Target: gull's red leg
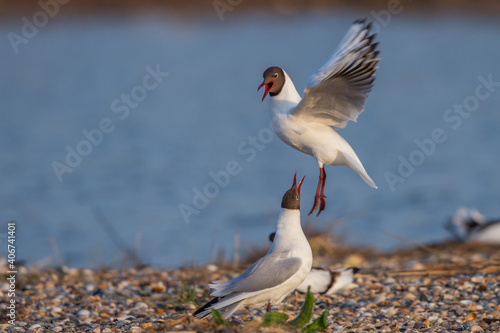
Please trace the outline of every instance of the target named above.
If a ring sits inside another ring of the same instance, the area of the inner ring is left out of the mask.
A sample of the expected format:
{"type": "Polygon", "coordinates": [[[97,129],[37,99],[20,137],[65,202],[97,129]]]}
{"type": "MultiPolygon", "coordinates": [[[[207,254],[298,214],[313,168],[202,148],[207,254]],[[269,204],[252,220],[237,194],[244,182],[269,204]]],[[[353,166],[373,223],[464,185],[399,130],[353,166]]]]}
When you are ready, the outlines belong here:
{"type": "Polygon", "coordinates": [[[326,177],[326,173],[324,170],[324,168],[320,168],[320,178],[322,179],[321,192],[319,197],[320,201],[320,206],[317,216],[319,216],[322,211],[325,210],[326,205],[326,201],[325,200],[326,196],[324,194],[326,177]]]}
{"type": "Polygon", "coordinates": [[[266,312],[270,312],[271,310],[271,304],[269,301],[266,308],[266,312]]]}
{"type": "Polygon", "coordinates": [[[320,169],[320,174],[317,188],[315,196],[315,202],[313,207],[311,210],[308,215],[311,215],[317,208],[320,203],[320,192],[322,183],[324,183],[323,178],[323,176],[324,170],[322,166],[320,169]]]}

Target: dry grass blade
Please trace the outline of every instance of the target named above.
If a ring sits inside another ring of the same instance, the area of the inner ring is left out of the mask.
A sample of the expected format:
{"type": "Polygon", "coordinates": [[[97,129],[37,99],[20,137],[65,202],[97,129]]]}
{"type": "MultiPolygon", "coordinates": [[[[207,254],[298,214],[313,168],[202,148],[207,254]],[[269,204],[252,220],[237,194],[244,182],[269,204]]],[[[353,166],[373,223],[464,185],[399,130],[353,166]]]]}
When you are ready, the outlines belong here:
{"type": "Polygon", "coordinates": [[[461,274],[470,274],[468,275],[483,273],[500,273],[500,262],[496,260],[486,261],[475,263],[470,263],[465,265],[457,264],[444,265],[437,267],[430,267],[425,269],[417,270],[409,270],[388,272],[385,274],[392,276],[453,276],[461,274]]]}

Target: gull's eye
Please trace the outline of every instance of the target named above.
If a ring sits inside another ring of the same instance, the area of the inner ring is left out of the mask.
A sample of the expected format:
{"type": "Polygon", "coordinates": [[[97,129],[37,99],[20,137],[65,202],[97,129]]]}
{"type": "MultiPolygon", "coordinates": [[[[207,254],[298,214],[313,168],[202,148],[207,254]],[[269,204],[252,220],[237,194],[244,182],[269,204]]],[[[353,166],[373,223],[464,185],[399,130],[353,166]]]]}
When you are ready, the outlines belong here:
{"type": "Polygon", "coordinates": [[[296,200],[299,200],[299,196],[297,194],[296,196],[296,200]]]}
{"type": "Polygon", "coordinates": [[[278,76],[278,73],[274,73],[272,77],[275,78],[279,77],[278,76]]]}

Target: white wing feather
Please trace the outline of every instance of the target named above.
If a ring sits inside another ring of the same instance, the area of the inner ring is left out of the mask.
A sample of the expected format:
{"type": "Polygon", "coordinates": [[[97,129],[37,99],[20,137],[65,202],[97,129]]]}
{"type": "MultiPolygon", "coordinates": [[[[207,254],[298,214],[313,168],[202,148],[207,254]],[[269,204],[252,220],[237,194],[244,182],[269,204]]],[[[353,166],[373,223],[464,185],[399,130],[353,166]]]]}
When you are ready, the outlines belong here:
{"type": "Polygon", "coordinates": [[[311,120],[340,128],[344,128],[349,120],[356,121],[357,117],[363,110],[365,101],[372,88],[379,58],[377,58],[379,51],[375,50],[378,44],[373,42],[375,34],[370,36],[371,24],[366,24],[365,19],[354,23],[329,60],[319,69],[310,75],[305,92],[305,96],[292,113],[294,116],[307,118],[311,120]]]}

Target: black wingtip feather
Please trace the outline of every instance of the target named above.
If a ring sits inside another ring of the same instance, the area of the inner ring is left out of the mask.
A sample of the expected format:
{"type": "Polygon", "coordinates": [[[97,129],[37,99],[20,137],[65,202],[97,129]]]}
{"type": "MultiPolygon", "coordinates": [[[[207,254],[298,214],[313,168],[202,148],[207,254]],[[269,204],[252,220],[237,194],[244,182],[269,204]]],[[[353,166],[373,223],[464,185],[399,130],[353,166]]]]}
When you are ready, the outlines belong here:
{"type": "Polygon", "coordinates": [[[200,317],[198,315],[203,312],[210,308],[213,305],[219,302],[220,298],[221,297],[216,297],[198,309],[193,313],[193,316],[200,318],[202,318],[208,315],[209,313],[206,314],[200,317]]]}
{"type": "Polygon", "coordinates": [[[369,44],[373,45],[372,42],[373,44],[373,39],[374,39],[376,35],[374,34],[373,34],[369,36],[365,39],[367,40],[369,44]]]}

